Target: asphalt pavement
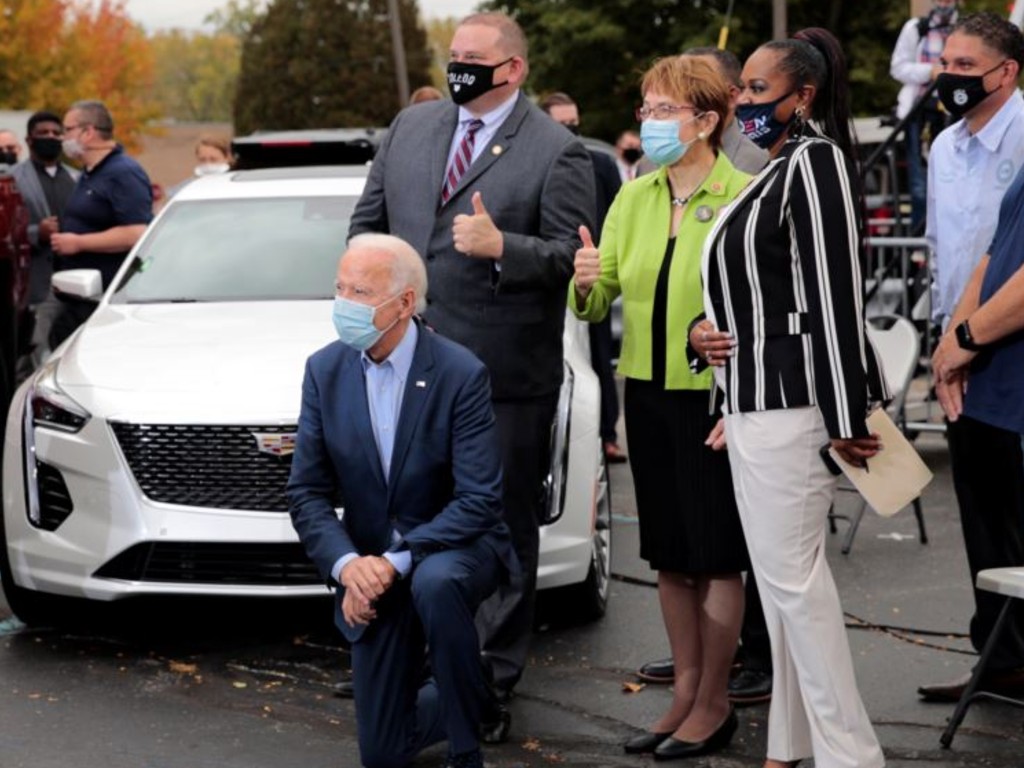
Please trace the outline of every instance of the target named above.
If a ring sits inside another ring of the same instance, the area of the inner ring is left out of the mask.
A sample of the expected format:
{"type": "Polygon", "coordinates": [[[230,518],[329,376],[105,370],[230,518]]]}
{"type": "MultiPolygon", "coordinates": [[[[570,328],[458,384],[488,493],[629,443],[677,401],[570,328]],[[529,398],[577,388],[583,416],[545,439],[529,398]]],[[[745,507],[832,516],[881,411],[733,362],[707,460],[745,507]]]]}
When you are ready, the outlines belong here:
{"type": "MultiPolygon", "coordinates": [[[[0,768],[357,768],[353,703],[333,697],[332,684],[345,674],[349,657],[329,623],[328,603],[189,601],[131,603],[95,610],[74,630],[26,630],[10,618],[0,625],[0,768]]],[[[1018,768],[1024,764],[1024,714],[994,702],[974,704],[950,751],[939,748],[939,737],[953,706],[919,703],[916,686],[952,678],[969,671],[974,659],[965,634],[973,603],[943,436],[924,433],[916,444],[936,476],[923,499],[929,544],[918,542],[916,522],[908,509],[887,520],[868,512],[849,556],[838,551],[845,523],[828,539],[829,557],[843,599],[861,692],[891,767],[1018,768]]],[[[548,611],[535,637],[530,666],[511,705],[513,722],[510,742],[485,751],[493,768],[644,766],[652,760],[624,755],[621,742],[657,717],[671,695],[665,686],[648,685],[633,691],[633,671],[643,662],[667,655],[651,573],[638,557],[636,517],[628,464],[611,467],[615,519],[612,593],[605,619],[587,626],[559,626],[557,610],[548,611]]],[[[696,768],[761,768],[768,706],[739,709],[740,727],[728,750],[687,762],[696,768]]],[[[415,767],[441,766],[445,752],[441,746],[420,756],[415,767]]],[[[839,511],[848,511],[858,502],[851,492],[840,495],[839,511]]]]}

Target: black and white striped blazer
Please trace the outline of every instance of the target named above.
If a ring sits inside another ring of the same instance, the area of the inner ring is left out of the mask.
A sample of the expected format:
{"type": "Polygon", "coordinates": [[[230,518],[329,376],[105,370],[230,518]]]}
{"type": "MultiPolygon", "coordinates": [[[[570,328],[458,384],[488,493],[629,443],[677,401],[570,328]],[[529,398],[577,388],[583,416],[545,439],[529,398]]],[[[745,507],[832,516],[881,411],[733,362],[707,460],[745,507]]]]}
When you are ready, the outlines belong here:
{"type": "Polygon", "coordinates": [[[719,329],[733,334],[736,349],[724,368],[727,412],[746,412],[818,405],[831,438],[867,437],[865,419],[870,402],[890,398],[877,355],[866,336],[861,271],[860,202],[846,157],[832,141],[816,136],[807,136],[788,141],[779,153],[723,213],[706,240],[702,266],[706,315],[719,329]]]}

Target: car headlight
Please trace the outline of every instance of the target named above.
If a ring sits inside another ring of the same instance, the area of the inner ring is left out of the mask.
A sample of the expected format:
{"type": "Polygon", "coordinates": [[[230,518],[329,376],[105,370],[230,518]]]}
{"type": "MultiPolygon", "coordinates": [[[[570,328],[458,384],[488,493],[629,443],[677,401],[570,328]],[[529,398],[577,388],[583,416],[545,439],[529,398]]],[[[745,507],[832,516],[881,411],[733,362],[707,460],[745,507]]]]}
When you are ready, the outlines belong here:
{"type": "Polygon", "coordinates": [[[56,468],[38,460],[36,454],[35,427],[43,427],[76,434],[92,416],[60,388],[55,380],[58,362],[54,360],[45,364],[35,376],[27,396],[23,424],[23,438],[26,508],[28,519],[33,526],[51,531],[56,530],[73,511],[74,506],[61,472],[56,468]]]}
{"type": "Polygon", "coordinates": [[[46,362],[36,375],[27,400],[33,426],[50,428],[71,433],[75,433],[81,430],[92,416],[88,412],[61,389],[57,382],[56,375],[59,359],[46,362]]]}

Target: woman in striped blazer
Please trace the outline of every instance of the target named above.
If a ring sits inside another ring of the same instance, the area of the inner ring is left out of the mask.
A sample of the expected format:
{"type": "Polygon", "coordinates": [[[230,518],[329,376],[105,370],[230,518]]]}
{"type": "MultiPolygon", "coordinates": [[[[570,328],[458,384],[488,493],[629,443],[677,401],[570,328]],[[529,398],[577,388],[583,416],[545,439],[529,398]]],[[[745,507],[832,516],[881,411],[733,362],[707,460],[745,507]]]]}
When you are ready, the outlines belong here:
{"type": "Polygon", "coordinates": [[[817,768],[878,768],[885,760],[858,693],[838,594],[825,557],[825,529],[836,481],[818,452],[830,444],[845,458],[859,465],[877,453],[881,445],[864,424],[870,403],[887,397],[878,362],[865,333],[860,262],[862,250],[861,201],[853,165],[845,62],[838,42],[825,30],[813,29],[762,46],[746,61],[737,118],[746,134],[770,152],[770,163],[739,196],[708,236],[702,260],[706,318],[692,325],[689,336],[691,359],[696,368],[710,363],[725,394],[724,426],[738,506],[770,633],[774,666],[773,697],[769,719],[767,768],[790,766],[813,754],[817,768]]]}

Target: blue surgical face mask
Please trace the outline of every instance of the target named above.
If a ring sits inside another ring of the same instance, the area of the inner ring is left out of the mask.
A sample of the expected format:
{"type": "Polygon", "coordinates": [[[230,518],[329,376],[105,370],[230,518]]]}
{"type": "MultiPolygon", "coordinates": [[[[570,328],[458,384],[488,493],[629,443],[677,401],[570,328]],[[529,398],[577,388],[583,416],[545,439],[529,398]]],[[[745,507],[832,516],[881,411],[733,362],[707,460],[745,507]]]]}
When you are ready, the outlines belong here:
{"type": "Polygon", "coordinates": [[[648,159],[660,166],[671,166],[682,158],[693,142],[683,143],[678,136],[683,123],[678,120],[654,120],[650,119],[642,121],[641,128],[641,142],[644,154],[648,159]]]}
{"type": "Polygon", "coordinates": [[[339,338],[343,343],[360,351],[365,351],[373,347],[385,333],[397,324],[399,317],[386,328],[378,329],[374,324],[375,312],[401,295],[396,294],[375,306],[365,305],[340,297],[335,298],[333,310],[333,322],[339,338]]]}
{"type": "Polygon", "coordinates": [[[792,95],[792,91],[771,102],[759,104],[741,104],[736,107],[735,116],[741,130],[746,137],[762,148],[769,149],[774,146],[783,133],[791,124],[795,115],[795,110],[788,120],[784,122],[777,119],[775,113],[777,106],[784,100],[792,95]]]}

